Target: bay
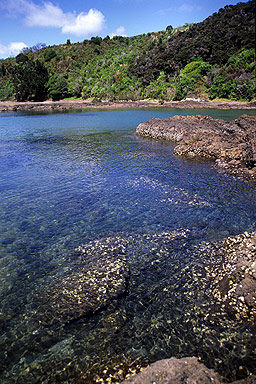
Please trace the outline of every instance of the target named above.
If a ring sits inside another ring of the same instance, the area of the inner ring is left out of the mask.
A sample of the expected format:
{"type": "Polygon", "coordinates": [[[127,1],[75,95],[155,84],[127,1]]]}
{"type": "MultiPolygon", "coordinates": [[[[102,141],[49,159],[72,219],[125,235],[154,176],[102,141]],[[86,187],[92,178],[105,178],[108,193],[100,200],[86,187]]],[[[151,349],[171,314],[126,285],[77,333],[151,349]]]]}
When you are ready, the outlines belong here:
{"type": "Polygon", "coordinates": [[[137,360],[141,364],[172,356],[198,356],[207,365],[230,377],[239,378],[239,366],[241,375],[249,374],[255,362],[253,352],[253,340],[250,329],[235,323],[233,319],[222,319],[219,324],[208,325],[202,318],[201,310],[205,303],[200,288],[189,276],[189,270],[201,262],[205,267],[208,260],[198,259],[197,248],[206,246],[208,241],[217,241],[243,232],[256,230],[256,193],[255,184],[226,174],[215,169],[210,162],[181,159],[173,155],[173,148],[169,143],[155,142],[136,137],[135,130],[137,125],[153,117],[169,117],[175,115],[207,114],[213,117],[229,120],[238,117],[243,113],[254,114],[254,111],[227,110],[154,110],[96,111],[50,114],[4,113],[0,115],[0,265],[1,383],[96,382],[102,377],[118,371],[118,364],[129,367],[137,360]],[[81,244],[112,238],[127,241],[127,262],[130,272],[125,294],[115,299],[110,305],[94,314],[66,324],[40,325],[34,320],[35,308],[31,303],[34,293],[62,277],[70,266],[67,262],[70,253],[81,244]],[[220,350],[220,340],[225,340],[225,347],[220,350]],[[178,281],[187,282],[187,291],[178,281]]]}

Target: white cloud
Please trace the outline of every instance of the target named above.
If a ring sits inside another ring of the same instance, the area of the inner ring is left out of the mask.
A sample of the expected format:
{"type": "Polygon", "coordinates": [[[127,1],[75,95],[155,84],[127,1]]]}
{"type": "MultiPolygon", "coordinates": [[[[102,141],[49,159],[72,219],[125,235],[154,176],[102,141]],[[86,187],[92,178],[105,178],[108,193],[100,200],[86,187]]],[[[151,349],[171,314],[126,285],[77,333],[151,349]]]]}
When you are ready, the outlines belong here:
{"type": "Polygon", "coordinates": [[[7,10],[9,16],[23,15],[25,25],[32,27],[50,27],[61,28],[62,33],[66,34],[67,33],[79,36],[86,36],[100,33],[103,29],[105,20],[104,16],[99,10],[91,9],[87,12],[82,12],[76,15],[76,12],[65,12],[58,6],[49,1],[43,2],[42,5],[38,5],[29,0],[10,0],[8,1],[0,0],[0,8],[7,10]]]}
{"type": "Polygon", "coordinates": [[[75,19],[71,20],[63,25],[62,29],[62,33],[70,33],[77,36],[86,36],[90,34],[96,34],[102,31],[104,25],[104,21],[105,19],[103,14],[99,11],[95,9],[90,9],[88,13],[83,13],[85,12],[80,13],[75,19]]]}
{"type": "Polygon", "coordinates": [[[117,36],[127,36],[127,34],[124,26],[119,26],[116,30],[111,33],[110,37],[117,36]]]}
{"type": "Polygon", "coordinates": [[[0,44],[0,55],[5,57],[16,56],[22,49],[27,47],[27,45],[25,43],[21,42],[11,42],[10,44],[6,45],[4,45],[0,44]]]}
{"type": "Polygon", "coordinates": [[[49,2],[44,2],[42,6],[34,4],[34,3],[23,0],[25,17],[24,21],[26,25],[31,27],[35,26],[48,27],[62,27],[67,23],[74,19],[74,15],[71,13],[64,13],[62,9],[58,6],[56,6],[49,2]]]}

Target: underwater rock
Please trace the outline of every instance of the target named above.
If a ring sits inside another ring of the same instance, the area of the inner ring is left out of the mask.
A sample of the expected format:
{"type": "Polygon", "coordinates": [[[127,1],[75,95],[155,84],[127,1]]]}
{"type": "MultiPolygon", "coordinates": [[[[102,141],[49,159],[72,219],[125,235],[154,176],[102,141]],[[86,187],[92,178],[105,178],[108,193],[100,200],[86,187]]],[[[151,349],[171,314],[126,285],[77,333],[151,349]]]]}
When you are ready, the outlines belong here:
{"type": "Polygon", "coordinates": [[[222,247],[224,251],[224,259],[222,267],[214,283],[213,291],[216,299],[221,301],[225,305],[225,309],[231,314],[234,314],[238,319],[246,317],[254,317],[256,314],[256,232],[249,233],[245,232],[243,234],[228,238],[223,242],[222,247]]]}
{"type": "Polygon", "coordinates": [[[256,377],[254,374],[253,376],[249,376],[248,378],[233,382],[230,384],[255,384],[256,382],[256,377]]]}
{"type": "Polygon", "coordinates": [[[116,238],[106,238],[97,241],[93,241],[77,248],[72,255],[71,260],[71,266],[67,272],[43,288],[36,296],[35,302],[37,309],[37,317],[40,323],[48,325],[58,322],[66,323],[68,321],[92,314],[108,304],[113,299],[124,292],[126,288],[126,280],[128,273],[125,256],[125,240],[116,238]]]}
{"type": "Polygon", "coordinates": [[[179,156],[186,156],[192,158],[200,157],[214,160],[217,166],[231,173],[251,178],[256,180],[256,117],[252,116],[243,115],[237,119],[229,122],[219,119],[214,119],[208,116],[196,115],[198,116],[175,116],[163,119],[155,118],[139,125],[136,130],[137,135],[148,137],[158,140],[167,140],[177,143],[174,149],[174,153],[179,156]]]}
{"type": "Polygon", "coordinates": [[[122,384],[148,384],[152,383],[159,384],[180,384],[184,383],[195,384],[221,384],[220,376],[211,369],[206,368],[205,365],[198,362],[197,358],[193,357],[183,358],[179,359],[173,358],[157,361],[146,368],[136,375],[124,381],[122,384]]]}

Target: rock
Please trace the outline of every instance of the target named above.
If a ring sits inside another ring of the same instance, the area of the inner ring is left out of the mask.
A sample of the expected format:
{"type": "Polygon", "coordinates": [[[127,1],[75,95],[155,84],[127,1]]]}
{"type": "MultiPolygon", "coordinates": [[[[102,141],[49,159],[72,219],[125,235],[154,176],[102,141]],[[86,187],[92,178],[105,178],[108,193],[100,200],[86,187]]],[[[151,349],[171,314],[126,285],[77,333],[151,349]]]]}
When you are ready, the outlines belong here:
{"type": "Polygon", "coordinates": [[[197,358],[193,357],[188,358],[183,358],[179,359],[173,358],[157,361],[146,368],[136,375],[123,382],[122,384],[174,384],[220,384],[221,382],[220,376],[211,369],[206,368],[204,365],[198,362],[197,358]]]}
{"type": "Polygon", "coordinates": [[[49,325],[57,322],[61,322],[65,323],[71,320],[92,314],[108,304],[112,300],[125,291],[126,287],[127,269],[125,255],[125,241],[111,238],[107,238],[98,241],[94,241],[79,247],[75,251],[72,256],[71,266],[68,271],[62,276],[50,283],[38,292],[34,301],[37,309],[37,316],[41,324],[49,325]]]}
{"type": "Polygon", "coordinates": [[[224,251],[224,258],[222,267],[214,283],[213,291],[216,298],[224,304],[226,309],[230,314],[234,314],[238,319],[246,317],[254,317],[256,314],[256,232],[249,233],[245,232],[246,233],[228,238],[222,243],[222,248],[224,251]]]}
{"type": "MultiPolygon", "coordinates": [[[[171,357],[173,358],[158,361],[145,368],[139,373],[122,382],[121,384],[209,384],[222,384],[223,382],[218,373],[211,369],[208,369],[204,364],[200,363],[196,357],[188,357],[179,359],[171,357]]],[[[256,376],[252,376],[232,383],[230,384],[256,384],[256,376]]]]}
{"type": "Polygon", "coordinates": [[[164,119],[152,119],[139,125],[136,130],[137,135],[148,137],[159,140],[168,140],[176,143],[174,153],[179,156],[185,156],[193,158],[197,157],[211,159],[215,161],[217,166],[221,167],[230,172],[256,179],[256,117],[252,116],[243,115],[237,119],[229,122],[219,119],[214,119],[208,116],[196,115],[198,116],[176,116],[164,119]]]}
{"type": "Polygon", "coordinates": [[[256,384],[256,377],[254,374],[253,376],[249,376],[248,378],[237,381],[236,381],[230,384],[256,384]]]}

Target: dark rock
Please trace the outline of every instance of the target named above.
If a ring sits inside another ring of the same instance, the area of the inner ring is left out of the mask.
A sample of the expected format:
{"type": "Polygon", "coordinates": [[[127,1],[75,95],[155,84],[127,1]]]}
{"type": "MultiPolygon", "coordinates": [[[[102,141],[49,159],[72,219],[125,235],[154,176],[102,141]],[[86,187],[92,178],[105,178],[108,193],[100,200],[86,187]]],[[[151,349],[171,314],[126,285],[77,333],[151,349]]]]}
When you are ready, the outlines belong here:
{"type": "Polygon", "coordinates": [[[204,365],[198,362],[197,358],[193,357],[188,358],[183,358],[179,359],[173,358],[157,361],[146,368],[141,372],[125,381],[122,384],[174,384],[221,384],[220,376],[211,369],[206,368],[204,365]]]}
{"type": "Polygon", "coordinates": [[[229,122],[218,119],[214,119],[208,116],[176,116],[165,119],[152,119],[139,125],[136,130],[136,133],[141,136],[148,137],[159,140],[168,140],[177,144],[174,149],[174,153],[179,156],[186,156],[192,158],[197,157],[211,159],[216,161],[216,165],[232,173],[245,176],[256,179],[256,117],[244,115],[237,119],[229,122]]]}
{"type": "Polygon", "coordinates": [[[108,304],[113,299],[125,291],[126,287],[127,269],[125,255],[125,242],[110,238],[91,242],[77,248],[72,256],[71,265],[68,271],[62,276],[45,286],[36,296],[35,302],[37,309],[37,317],[40,323],[49,325],[58,322],[65,322],[92,314],[108,304]]]}

